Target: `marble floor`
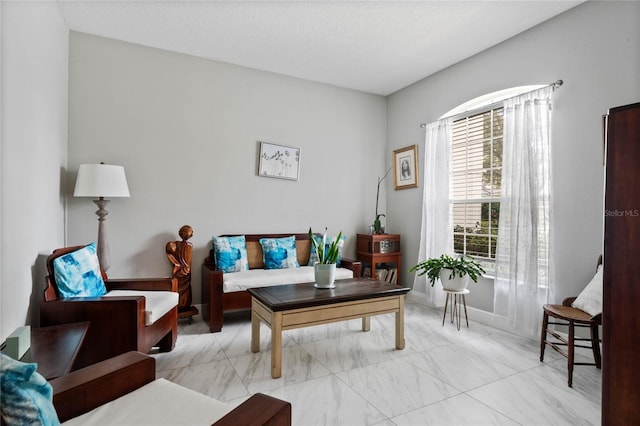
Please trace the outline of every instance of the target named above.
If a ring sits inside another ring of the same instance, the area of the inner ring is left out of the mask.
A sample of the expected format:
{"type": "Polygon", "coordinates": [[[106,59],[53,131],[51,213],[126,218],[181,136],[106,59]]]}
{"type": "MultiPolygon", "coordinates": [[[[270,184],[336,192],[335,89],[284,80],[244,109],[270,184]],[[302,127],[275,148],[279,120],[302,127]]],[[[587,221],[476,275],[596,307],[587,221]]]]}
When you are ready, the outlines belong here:
{"type": "Polygon", "coordinates": [[[405,311],[405,350],[395,350],[395,322],[393,313],[372,317],[370,332],[362,332],[360,319],[283,332],[283,377],[276,379],[270,378],[270,330],[263,324],[261,328],[261,352],[254,354],[250,351],[250,321],[248,315],[227,318],[221,333],[210,333],[200,315],[190,324],[181,321],[176,346],[172,352],[153,354],[157,361],[157,375],[236,406],[254,393],[260,392],[292,402],[293,425],[380,425],[600,425],[601,371],[591,366],[576,366],[573,388],[567,387],[566,360],[551,350],[547,350],[544,364],[539,361],[539,343],[473,321],[459,331],[449,322],[442,326],[442,312],[419,304],[407,303],[405,311]]]}

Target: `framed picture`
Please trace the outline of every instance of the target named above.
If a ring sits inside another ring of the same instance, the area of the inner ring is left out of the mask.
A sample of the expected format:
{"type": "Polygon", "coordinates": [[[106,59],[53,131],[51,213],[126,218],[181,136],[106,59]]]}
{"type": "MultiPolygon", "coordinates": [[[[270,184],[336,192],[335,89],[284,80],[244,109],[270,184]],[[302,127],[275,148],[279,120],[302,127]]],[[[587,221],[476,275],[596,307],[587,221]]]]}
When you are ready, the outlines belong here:
{"type": "Polygon", "coordinates": [[[417,150],[417,145],[414,145],[395,150],[393,152],[394,182],[394,187],[396,190],[401,189],[414,188],[418,186],[418,173],[417,150]]]}
{"type": "Polygon", "coordinates": [[[299,180],[300,158],[300,148],[297,148],[281,145],[264,142],[259,142],[259,157],[258,176],[295,180],[299,180]]]}

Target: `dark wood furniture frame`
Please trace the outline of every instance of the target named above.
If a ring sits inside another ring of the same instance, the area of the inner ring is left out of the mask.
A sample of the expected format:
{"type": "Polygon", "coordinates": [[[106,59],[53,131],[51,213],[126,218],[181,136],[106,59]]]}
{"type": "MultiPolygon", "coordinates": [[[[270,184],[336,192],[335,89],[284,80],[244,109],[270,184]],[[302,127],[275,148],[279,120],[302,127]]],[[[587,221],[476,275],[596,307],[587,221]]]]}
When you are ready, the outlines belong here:
{"type": "Polygon", "coordinates": [[[37,363],[37,370],[45,379],[50,380],[64,375],[76,369],[76,360],[82,346],[90,325],[89,321],[79,323],[65,324],[57,326],[34,328],[31,331],[31,347],[20,361],[27,363],[37,363]]]}
{"type": "Polygon", "coordinates": [[[365,267],[370,265],[371,273],[371,278],[376,278],[376,264],[393,263],[397,271],[397,275],[396,282],[401,285],[402,284],[401,277],[402,270],[401,265],[401,255],[400,242],[401,238],[399,234],[357,234],[357,238],[356,255],[358,260],[365,264],[365,267]]]}
{"type": "Polygon", "coordinates": [[[179,236],[183,239],[180,241],[173,241],[166,244],[165,250],[168,259],[172,265],[172,276],[177,279],[178,283],[179,300],[178,309],[178,318],[188,318],[190,325],[193,317],[199,313],[198,309],[192,305],[191,270],[192,256],[192,244],[188,241],[193,235],[193,231],[192,227],[188,225],[184,225],[179,230],[179,236]]]}
{"type": "MultiPolygon", "coordinates": [[[[540,361],[543,362],[545,349],[547,345],[559,353],[567,359],[568,377],[568,386],[572,387],[574,365],[587,365],[596,366],[599,370],[602,365],[602,361],[600,349],[599,327],[602,323],[602,313],[593,316],[581,310],[571,306],[577,297],[568,297],[563,300],[562,305],[552,304],[544,304],[543,309],[543,317],[540,353],[540,361]],[[594,363],[580,362],[575,362],[575,347],[591,349],[593,353],[594,363]],[[551,325],[568,326],[568,337],[566,338],[548,327],[551,325]],[[590,329],[590,338],[575,337],[575,327],[590,329]],[[590,342],[590,346],[578,344],[575,342],[590,342]],[[560,321],[549,321],[549,316],[560,321]],[[552,336],[555,340],[549,339],[548,335],[552,336]],[[566,353],[561,347],[567,347],[566,353]]],[[[602,256],[599,256],[597,264],[598,268],[602,263],[602,256]]]]}
{"type": "MultiPolygon", "coordinates": [[[[205,260],[202,269],[202,302],[203,318],[209,323],[211,332],[220,332],[223,325],[224,313],[241,310],[247,310],[251,308],[251,295],[246,291],[240,291],[225,293],[223,289],[223,272],[217,269],[215,263],[213,249],[205,260]]],[[[223,235],[230,236],[245,235],[249,267],[251,269],[259,269],[264,268],[261,246],[258,239],[265,238],[279,238],[295,236],[298,261],[300,265],[307,265],[310,255],[311,242],[308,234],[303,233],[297,234],[245,234],[223,235]]],[[[341,262],[341,267],[352,269],[354,277],[361,277],[361,262],[343,258],[341,262]]]]}
{"type": "Polygon", "coordinates": [[[640,369],[637,364],[640,356],[640,340],[637,335],[640,325],[639,303],[640,298],[640,214],[640,111],[640,103],[610,109],[605,121],[606,139],[606,177],[604,217],[603,327],[602,425],[640,425],[640,369]]]}
{"type": "MultiPolygon", "coordinates": [[[[145,298],[141,296],[127,297],[61,298],[56,287],[54,275],[53,259],[76,250],[84,246],[75,246],[55,250],[47,261],[48,274],[46,278],[47,286],[44,293],[44,300],[40,305],[40,318],[41,326],[49,326],[79,322],[90,321],[90,326],[76,363],[77,369],[132,350],[148,353],[153,346],[159,346],[161,351],[171,351],[175,345],[177,334],[177,306],[149,326],[145,325],[145,298]]],[[[103,270],[101,271],[108,291],[119,289],[126,290],[160,290],[177,292],[177,280],[173,278],[135,279],[108,279],[103,270]]]]}
{"type": "MultiPolygon", "coordinates": [[[[155,359],[151,357],[138,352],[132,351],[73,372],[69,374],[50,381],[53,389],[53,402],[60,421],[63,422],[90,411],[137,389],[155,380],[155,359]]],[[[233,425],[258,426],[266,425],[275,426],[291,426],[291,404],[287,402],[262,394],[255,394],[215,423],[216,426],[229,426],[233,425]]]]}

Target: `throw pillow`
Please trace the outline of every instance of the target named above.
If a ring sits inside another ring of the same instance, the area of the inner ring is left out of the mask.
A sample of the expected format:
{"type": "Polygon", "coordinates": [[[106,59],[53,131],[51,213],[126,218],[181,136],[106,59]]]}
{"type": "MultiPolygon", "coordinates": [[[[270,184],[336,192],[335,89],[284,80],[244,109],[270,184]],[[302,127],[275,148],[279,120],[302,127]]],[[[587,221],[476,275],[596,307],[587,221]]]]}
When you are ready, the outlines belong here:
{"type": "Polygon", "coordinates": [[[213,237],[214,252],[217,269],[218,269],[226,273],[244,271],[249,269],[248,264],[248,260],[246,246],[246,240],[244,235],[240,236],[222,237],[213,237]]]}
{"type": "Polygon", "coordinates": [[[64,298],[73,297],[98,297],[106,294],[106,288],[101,274],[99,262],[96,252],[96,246],[94,242],[82,248],[57,258],[53,261],[55,279],[60,296],[64,298]]]}
{"type": "Polygon", "coordinates": [[[603,268],[600,266],[595,275],[591,281],[572,303],[572,307],[579,309],[593,316],[602,313],[603,285],[603,268]]]}
{"type": "Polygon", "coordinates": [[[51,385],[36,370],[37,364],[20,362],[0,353],[1,368],[0,389],[1,413],[4,423],[8,424],[51,425],[60,425],[52,400],[53,393],[51,385]]]}
{"type": "MultiPolygon", "coordinates": [[[[344,243],[347,237],[343,235],[340,240],[338,244],[338,257],[336,262],[336,266],[339,267],[341,266],[342,251],[344,243]]],[[[320,260],[313,244],[311,244],[310,256],[308,266],[312,266],[320,260]]],[[[335,240],[337,236],[327,236],[325,243],[325,250],[328,250],[330,246],[335,240]]],[[[322,237],[315,235],[313,237],[317,244],[320,245],[322,242],[322,237]]]]}
{"type": "Polygon", "coordinates": [[[295,236],[280,238],[263,238],[259,240],[263,253],[263,261],[265,269],[276,269],[299,268],[300,266],[297,260],[297,254],[295,240],[295,236]]]}

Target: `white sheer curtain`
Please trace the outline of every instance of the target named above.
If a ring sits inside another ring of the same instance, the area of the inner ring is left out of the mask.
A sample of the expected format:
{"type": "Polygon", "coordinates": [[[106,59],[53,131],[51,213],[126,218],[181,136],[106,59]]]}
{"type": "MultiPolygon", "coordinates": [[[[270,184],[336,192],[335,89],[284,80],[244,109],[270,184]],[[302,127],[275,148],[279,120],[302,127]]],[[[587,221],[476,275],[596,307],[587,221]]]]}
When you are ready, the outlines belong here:
{"type": "Polygon", "coordinates": [[[550,251],[551,226],[550,221],[551,199],[551,160],[550,137],[552,96],[553,88],[549,87],[508,99],[504,103],[504,128],[502,190],[496,259],[496,272],[494,294],[494,313],[506,316],[512,328],[530,336],[536,336],[541,325],[542,305],[547,302],[550,290],[552,269],[550,251]]]}
{"type": "MultiPolygon", "coordinates": [[[[444,253],[452,253],[453,249],[452,229],[450,221],[450,199],[449,201],[452,128],[452,120],[448,118],[426,125],[425,150],[423,165],[424,173],[422,219],[418,263],[432,257],[438,257],[444,253]]],[[[428,301],[435,306],[443,306],[445,297],[439,283],[432,288],[425,275],[421,276],[415,276],[413,290],[427,295],[428,301]]]]}

